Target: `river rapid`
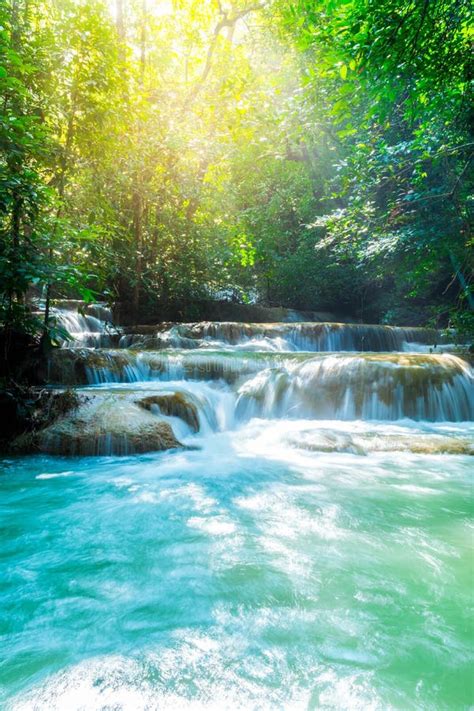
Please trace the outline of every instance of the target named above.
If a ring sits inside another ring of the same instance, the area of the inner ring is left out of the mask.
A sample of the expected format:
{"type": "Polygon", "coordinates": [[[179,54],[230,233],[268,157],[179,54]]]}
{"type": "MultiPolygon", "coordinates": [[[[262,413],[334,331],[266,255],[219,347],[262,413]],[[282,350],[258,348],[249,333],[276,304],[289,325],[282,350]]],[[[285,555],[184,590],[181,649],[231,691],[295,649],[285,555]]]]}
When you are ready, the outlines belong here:
{"type": "Polygon", "coordinates": [[[198,412],[198,426],[155,409],[154,414],[170,423],[184,449],[138,454],[101,443],[97,456],[53,456],[42,454],[0,460],[1,579],[0,594],[0,707],[9,710],[86,711],[358,709],[362,710],[471,709],[473,702],[473,523],[472,486],[474,439],[472,370],[453,355],[430,353],[432,335],[413,330],[351,326],[274,324],[264,326],[200,324],[159,329],[154,334],[104,334],[97,316],[84,325],[51,371],[55,383],[70,383],[73,371],[77,388],[116,416],[138,397],[180,392],[198,412]]]}

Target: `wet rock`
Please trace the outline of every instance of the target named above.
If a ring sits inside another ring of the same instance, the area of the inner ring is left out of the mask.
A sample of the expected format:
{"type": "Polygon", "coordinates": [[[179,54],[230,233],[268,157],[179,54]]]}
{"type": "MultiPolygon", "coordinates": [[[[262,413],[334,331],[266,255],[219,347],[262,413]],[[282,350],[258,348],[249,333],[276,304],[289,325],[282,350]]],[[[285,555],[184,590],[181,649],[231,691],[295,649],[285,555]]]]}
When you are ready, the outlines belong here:
{"type": "Polygon", "coordinates": [[[239,389],[237,409],[240,417],[294,417],[351,420],[394,420],[409,418],[418,421],[469,421],[474,417],[473,372],[465,361],[450,355],[384,353],[366,354],[341,354],[319,355],[304,361],[290,369],[283,367],[264,370],[245,382],[239,389]]]}
{"type": "Polygon", "coordinates": [[[317,352],[340,351],[358,351],[391,352],[407,350],[417,351],[444,348],[440,345],[441,334],[435,330],[417,327],[409,328],[378,325],[330,322],[268,322],[248,323],[225,321],[203,321],[195,323],[164,323],[153,325],[136,326],[126,328],[120,340],[120,347],[140,349],[160,349],[169,348],[188,349],[238,346],[242,349],[275,350],[307,350],[317,352]]]}
{"type": "Polygon", "coordinates": [[[50,425],[58,419],[78,407],[80,400],[76,393],[70,390],[63,390],[57,391],[36,387],[21,386],[12,383],[8,390],[0,391],[0,420],[3,426],[0,438],[0,451],[11,451],[19,441],[24,443],[20,446],[20,451],[29,451],[30,447],[29,442],[33,441],[38,431],[50,425]]]}
{"type": "Polygon", "coordinates": [[[159,412],[165,415],[178,417],[188,424],[195,433],[199,431],[199,423],[198,410],[196,405],[188,399],[184,393],[166,393],[149,396],[136,401],[140,407],[152,412],[156,409],[159,412]]]}
{"type": "Polygon", "coordinates": [[[169,424],[133,402],[128,395],[108,395],[87,397],[77,409],[41,431],[19,439],[15,443],[14,450],[18,452],[30,452],[37,451],[50,454],[91,456],[98,455],[128,455],[183,447],[176,438],[169,424]]]}
{"type": "Polygon", "coordinates": [[[435,455],[467,455],[474,456],[474,443],[469,438],[417,433],[401,434],[396,435],[377,433],[359,433],[351,435],[346,433],[337,433],[326,430],[320,430],[316,432],[307,433],[303,432],[298,435],[288,438],[288,443],[295,448],[312,452],[330,453],[335,452],[365,455],[376,452],[409,452],[414,454],[435,455]]]}
{"type": "Polygon", "coordinates": [[[83,385],[92,382],[117,382],[130,379],[126,375],[127,368],[136,358],[127,351],[83,348],[63,348],[52,351],[48,363],[48,379],[50,383],[71,386],[83,385]]]}
{"type": "Polygon", "coordinates": [[[341,452],[362,455],[367,453],[361,444],[356,442],[348,435],[326,431],[321,431],[316,433],[312,433],[310,437],[294,437],[288,439],[288,444],[296,448],[312,452],[330,453],[335,452],[341,452]]]}

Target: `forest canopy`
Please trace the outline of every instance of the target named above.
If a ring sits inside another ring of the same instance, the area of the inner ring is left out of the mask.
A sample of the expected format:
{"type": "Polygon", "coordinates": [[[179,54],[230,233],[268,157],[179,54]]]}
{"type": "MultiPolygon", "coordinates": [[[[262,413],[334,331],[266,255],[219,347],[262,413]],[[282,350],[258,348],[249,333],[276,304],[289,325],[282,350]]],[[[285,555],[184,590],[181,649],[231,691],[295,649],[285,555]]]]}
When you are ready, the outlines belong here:
{"type": "Polygon", "coordinates": [[[29,0],[6,0],[0,8],[0,231],[0,318],[3,326],[38,334],[52,329],[48,309],[42,322],[30,313],[30,297],[99,299],[127,303],[138,321],[175,313],[198,319],[200,302],[223,298],[349,315],[369,322],[450,325],[465,333],[473,329],[472,155],[472,21],[470,0],[29,0]]]}

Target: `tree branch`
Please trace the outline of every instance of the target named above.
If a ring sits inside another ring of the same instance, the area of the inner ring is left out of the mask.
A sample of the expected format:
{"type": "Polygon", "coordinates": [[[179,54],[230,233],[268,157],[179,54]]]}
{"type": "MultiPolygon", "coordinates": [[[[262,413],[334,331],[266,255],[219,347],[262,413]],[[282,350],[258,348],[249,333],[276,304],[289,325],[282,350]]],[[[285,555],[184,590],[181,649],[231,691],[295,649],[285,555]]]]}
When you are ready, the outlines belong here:
{"type": "Polygon", "coordinates": [[[263,3],[252,5],[239,11],[234,14],[229,16],[228,11],[223,10],[221,2],[218,2],[219,10],[222,17],[217,23],[214,29],[211,41],[207,53],[204,68],[200,77],[188,95],[186,103],[186,109],[194,102],[203,86],[211,70],[213,57],[216,49],[218,40],[221,32],[226,27],[231,28],[235,27],[236,23],[245,16],[263,7],[263,3]]]}

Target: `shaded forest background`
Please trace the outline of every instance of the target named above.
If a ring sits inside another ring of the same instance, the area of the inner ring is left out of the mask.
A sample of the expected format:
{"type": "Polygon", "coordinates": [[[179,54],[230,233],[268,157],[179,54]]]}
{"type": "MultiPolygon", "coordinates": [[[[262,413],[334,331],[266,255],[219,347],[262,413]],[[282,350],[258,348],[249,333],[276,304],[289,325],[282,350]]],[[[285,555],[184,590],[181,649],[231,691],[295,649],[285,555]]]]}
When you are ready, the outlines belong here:
{"type": "Polygon", "coordinates": [[[473,331],[473,241],[470,223],[473,178],[471,8],[469,0],[232,0],[8,0],[0,8],[0,319],[4,327],[34,334],[55,334],[48,310],[42,320],[30,312],[28,297],[102,299],[125,303],[137,322],[173,316],[199,320],[201,302],[217,299],[328,311],[371,322],[452,325],[463,335],[473,331]]]}

